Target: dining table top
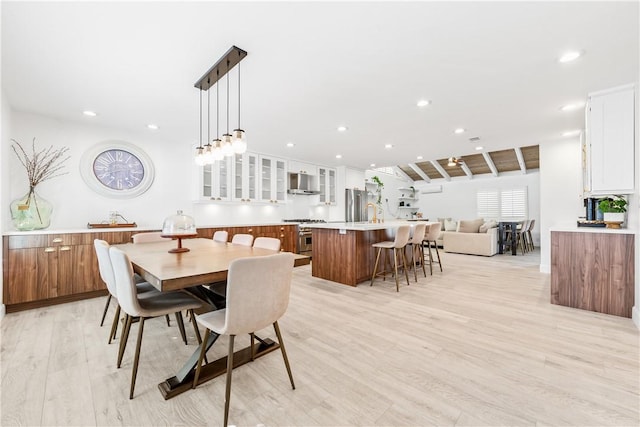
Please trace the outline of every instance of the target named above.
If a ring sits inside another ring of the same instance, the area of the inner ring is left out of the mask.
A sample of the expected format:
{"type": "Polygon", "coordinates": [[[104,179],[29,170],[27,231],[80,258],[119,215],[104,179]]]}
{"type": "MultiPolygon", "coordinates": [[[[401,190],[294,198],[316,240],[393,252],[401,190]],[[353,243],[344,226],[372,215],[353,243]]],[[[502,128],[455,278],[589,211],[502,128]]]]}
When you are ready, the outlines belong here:
{"type": "MultiPolygon", "coordinates": [[[[170,239],[161,242],[132,244],[132,243],[113,245],[127,254],[133,266],[133,270],[160,291],[171,291],[204,284],[217,282],[226,280],[229,266],[233,260],[241,258],[272,255],[279,252],[272,250],[215,241],[211,239],[202,238],[182,239],[182,248],[188,248],[189,252],[175,253],[168,252],[177,246],[177,242],[170,239]]],[[[296,265],[304,264],[308,257],[296,254],[296,265]]]]}

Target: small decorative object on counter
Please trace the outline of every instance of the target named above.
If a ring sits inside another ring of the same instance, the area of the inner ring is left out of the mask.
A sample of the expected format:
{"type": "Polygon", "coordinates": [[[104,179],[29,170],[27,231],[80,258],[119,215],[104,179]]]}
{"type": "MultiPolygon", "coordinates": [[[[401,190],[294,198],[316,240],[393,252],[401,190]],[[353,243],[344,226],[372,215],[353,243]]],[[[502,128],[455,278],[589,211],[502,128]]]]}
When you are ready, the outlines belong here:
{"type": "Polygon", "coordinates": [[[192,238],[197,237],[197,232],[194,219],[191,216],[183,214],[182,210],[178,210],[176,215],[169,216],[164,220],[162,230],[162,237],[176,239],[178,240],[178,247],[167,251],[170,253],[180,253],[189,251],[189,248],[182,248],[182,239],[187,238],[192,238]]]}
{"type": "Polygon", "coordinates": [[[603,214],[603,219],[607,228],[621,228],[621,224],[625,222],[625,216],[627,201],[625,197],[620,195],[616,195],[612,197],[603,199],[599,203],[598,207],[603,214]]]}
{"type": "Polygon", "coordinates": [[[65,174],[67,172],[61,172],[64,163],[70,156],[65,156],[69,149],[65,147],[53,150],[53,146],[36,152],[34,138],[32,142],[32,153],[28,154],[19,142],[13,139],[12,149],[27,172],[29,184],[29,191],[23,196],[11,202],[10,207],[13,225],[17,230],[24,231],[43,229],[49,227],[53,208],[51,203],[36,193],[36,186],[46,180],[65,174]]]}

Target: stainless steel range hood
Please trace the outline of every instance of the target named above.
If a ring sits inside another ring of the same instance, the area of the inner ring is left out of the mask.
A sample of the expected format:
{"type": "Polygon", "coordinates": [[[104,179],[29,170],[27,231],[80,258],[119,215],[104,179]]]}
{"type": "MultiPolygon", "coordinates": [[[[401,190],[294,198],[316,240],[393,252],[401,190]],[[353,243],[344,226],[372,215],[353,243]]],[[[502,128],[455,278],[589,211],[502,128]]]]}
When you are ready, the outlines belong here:
{"type": "Polygon", "coordinates": [[[314,176],[302,173],[289,173],[288,176],[289,180],[288,193],[291,194],[297,194],[308,195],[319,194],[319,191],[315,189],[314,182],[314,176]]]}

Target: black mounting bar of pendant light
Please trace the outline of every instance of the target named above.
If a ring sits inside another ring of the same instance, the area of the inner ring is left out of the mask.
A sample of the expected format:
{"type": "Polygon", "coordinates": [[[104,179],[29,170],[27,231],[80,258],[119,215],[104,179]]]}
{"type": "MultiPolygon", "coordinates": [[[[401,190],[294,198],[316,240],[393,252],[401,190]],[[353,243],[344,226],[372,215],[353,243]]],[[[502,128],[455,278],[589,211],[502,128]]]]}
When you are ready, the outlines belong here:
{"type": "Polygon", "coordinates": [[[235,46],[233,46],[194,84],[195,87],[205,91],[211,87],[229,71],[243,59],[247,56],[247,52],[235,46]]]}

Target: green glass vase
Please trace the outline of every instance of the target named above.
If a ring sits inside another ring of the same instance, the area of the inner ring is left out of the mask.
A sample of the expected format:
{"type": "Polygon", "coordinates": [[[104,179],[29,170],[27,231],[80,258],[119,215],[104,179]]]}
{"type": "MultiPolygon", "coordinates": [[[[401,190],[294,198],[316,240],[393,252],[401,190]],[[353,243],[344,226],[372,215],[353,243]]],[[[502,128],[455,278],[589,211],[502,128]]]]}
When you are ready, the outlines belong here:
{"type": "Polygon", "coordinates": [[[29,192],[25,195],[11,202],[10,207],[13,225],[18,231],[27,231],[43,229],[49,227],[53,208],[51,203],[37,194],[34,187],[30,187],[29,192]]]}

